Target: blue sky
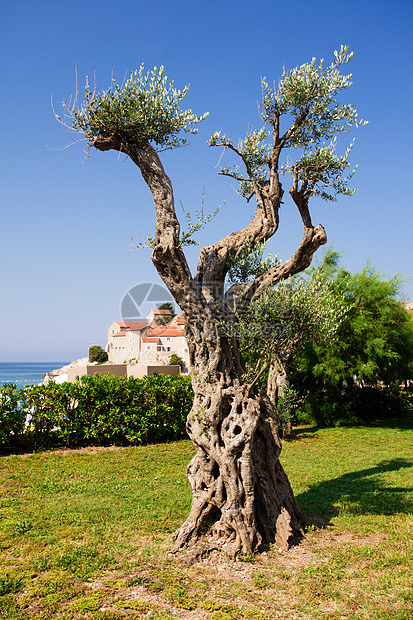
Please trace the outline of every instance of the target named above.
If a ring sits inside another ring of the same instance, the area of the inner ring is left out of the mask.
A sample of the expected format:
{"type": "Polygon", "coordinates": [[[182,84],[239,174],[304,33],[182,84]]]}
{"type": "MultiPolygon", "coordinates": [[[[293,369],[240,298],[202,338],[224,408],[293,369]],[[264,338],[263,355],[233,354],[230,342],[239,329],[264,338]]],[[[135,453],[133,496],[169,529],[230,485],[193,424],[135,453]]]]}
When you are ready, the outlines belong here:
{"type": "MultiPolygon", "coordinates": [[[[325,225],[329,242],[344,253],[344,262],[351,271],[362,269],[368,256],[386,275],[412,276],[412,110],[413,98],[412,1],[301,0],[207,1],[134,0],[57,3],[44,0],[3,1],[1,20],[1,173],[0,274],[1,306],[0,361],[69,361],[86,355],[88,343],[106,345],[107,326],[120,316],[120,304],[125,293],[139,282],[160,282],[147,251],[131,251],[131,233],[141,238],[154,233],[153,202],[136,166],[116,154],[94,152],[85,161],[84,142],[64,149],[73,139],[56,123],[51,106],[51,96],[56,109],[75,92],[75,69],[82,90],[85,76],[96,77],[99,88],[109,87],[112,74],[119,82],[143,62],[148,69],[163,64],[178,88],[191,83],[186,105],[198,113],[211,113],[187,148],[165,153],[162,160],[173,182],[178,211],[180,198],[187,210],[200,207],[204,183],[206,208],[212,210],[226,199],[225,208],[198,238],[201,243],[211,243],[233,229],[245,226],[252,212],[236,194],[232,180],[216,175],[220,151],[206,147],[207,138],[218,128],[236,141],[253,125],[258,126],[257,105],[260,95],[260,77],[278,81],[283,65],[290,69],[316,57],[330,61],[334,50],[347,43],[356,54],[348,68],[354,73],[354,84],[344,95],[370,124],[357,131],[351,161],[359,166],[353,181],[359,192],[352,198],[342,197],[335,203],[313,202],[313,222],[325,225]]],[[[271,253],[287,259],[301,238],[301,224],[291,202],[282,207],[280,229],[267,248],[271,253]]],[[[413,280],[406,284],[403,298],[413,299],[413,280]]],[[[191,249],[188,260],[195,267],[198,250],[191,249]]]]}

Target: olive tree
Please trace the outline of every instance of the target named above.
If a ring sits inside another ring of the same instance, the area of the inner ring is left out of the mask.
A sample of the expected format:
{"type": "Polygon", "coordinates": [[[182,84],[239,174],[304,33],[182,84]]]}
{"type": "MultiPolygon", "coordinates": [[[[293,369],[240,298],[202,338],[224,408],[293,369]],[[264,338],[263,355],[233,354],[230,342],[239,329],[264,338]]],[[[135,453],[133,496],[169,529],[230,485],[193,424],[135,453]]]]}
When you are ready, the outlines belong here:
{"type": "Polygon", "coordinates": [[[344,297],[335,291],[332,283],[325,278],[321,266],[311,274],[289,277],[276,287],[269,287],[259,298],[255,299],[246,307],[240,309],[237,325],[237,331],[242,353],[251,377],[258,376],[258,372],[268,376],[266,392],[272,401],[276,403],[283,390],[286,383],[289,369],[295,357],[305,343],[325,344],[333,342],[347,310],[344,297]]]}
{"type": "MultiPolygon", "coordinates": [[[[289,375],[303,347],[310,344],[325,346],[335,340],[339,328],[348,310],[343,291],[339,290],[330,277],[332,264],[337,265],[339,254],[331,249],[325,254],[322,264],[303,273],[287,278],[275,286],[271,286],[259,297],[244,305],[240,304],[236,318],[236,326],[238,338],[247,373],[251,379],[259,379],[262,386],[265,380],[267,394],[278,409],[283,438],[292,438],[292,425],[291,410],[302,400],[289,382],[289,375]]],[[[257,244],[254,249],[241,258],[229,271],[229,281],[247,281],[259,271],[267,268],[274,260],[269,257],[263,260],[264,244],[257,244]]]]}
{"type": "Polygon", "coordinates": [[[198,124],[207,117],[179,108],[189,87],[177,91],[161,69],[146,73],[142,65],[121,87],[114,82],[109,89],[100,92],[86,84],[83,102],[66,103],[64,124],[85,137],[90,147],[103,151],[113,150],[126,154],[138,167],[153,196],[157,227],[151,240],[153,264],[184,315],[194,396],[193,407],[187,421],[187,430],[197,452],[188,466],[187,474],[192,490],[192,506],[189,516],[176,533],[173,551],[187,545],[205,549],[220,548],[233,555],[240,551],[250,554],[270,543],[286,548],[302,534],[301,523],[305,518],[298,505],[279,459],[281,444],[278,433],[278,419],[275,407],[256,381],[247,377],[236,334],[230,334],[221,324],[233,322],[239,300],[252,300],[260,296],[269,286],[305,269],[311,262],[314,252],[327,241],[322,225],[313,226],[308,203],[313,195],[333,201],[337,194],[352,194],[347,177],[349,149],[341,156],[335,154],[336,137],[359,124],[356,110],[351,105],[338,102],[338,94],[350,86],[352,77],[339,71],[351,58],[348,48],[343,46],[328,66],[314,60],[290,71],[284,70],[277,86],[272,87],[263,78],[260,110],[261,128],[250,132],[236,144],[220,132],[214,133],[209,142],[210,147],[221,147],[237,162],[225,164],[219,173],[237,180],[240,195],[248,201],[254,198],[255,212],[247,226],[200,250],[197,272],[191,273],[183,249],[184,243],[175,209],[172,184],[161,162],[160,151],[185,145],[187,133],[196,133],[198,124]],[[228,290],[224,284],[228,270],[247,244],[264,243],[277,232],[284,191],[281,181],[282,172],[293,177],[289,193],[300,214],[303,226],[303,237],[293,255],[284,262],[269,267],[248,282],[234,284],[228,290]]]}

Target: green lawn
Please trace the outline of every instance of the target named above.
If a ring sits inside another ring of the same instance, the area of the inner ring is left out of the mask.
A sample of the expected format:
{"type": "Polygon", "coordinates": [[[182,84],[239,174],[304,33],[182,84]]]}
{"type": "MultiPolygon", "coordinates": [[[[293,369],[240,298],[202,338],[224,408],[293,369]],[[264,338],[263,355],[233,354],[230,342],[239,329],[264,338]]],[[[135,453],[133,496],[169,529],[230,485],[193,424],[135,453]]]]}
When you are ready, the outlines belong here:
{"type": "Polygon", "coordinates": [[[190,493],[184,470],[194,451],[189,441],[133,448],[97,448],[0,457],[1,564],[0,569],[0,618],[116,620],[122,618],[239,620],[244,619],[343,619],[412,620],[413,608],[413,420],[388,426],[328,429],[300,428],[297,440],[284,445],[282,459],[300,505],[322,529],[310,528],[303,543],[286,554],[273,549],[262,556],[232,563],[219,559],[192,566],[167,555],[172,533],[184,519],[190,507],[190,493]]]}

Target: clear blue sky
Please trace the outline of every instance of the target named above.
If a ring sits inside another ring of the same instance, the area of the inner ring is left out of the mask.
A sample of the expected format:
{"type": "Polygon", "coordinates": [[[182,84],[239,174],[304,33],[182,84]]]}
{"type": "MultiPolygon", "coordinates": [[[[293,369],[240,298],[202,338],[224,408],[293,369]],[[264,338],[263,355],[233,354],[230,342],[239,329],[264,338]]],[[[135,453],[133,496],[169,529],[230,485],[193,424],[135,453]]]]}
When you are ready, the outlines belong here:
{"type": "MultiPolygon", "coordinates": [[[[325,225],[329,242],[345,253],[344,263],[352,270],[362,269],[368,256],[386,274],[412,276],[412,111],[413,97],[412,2],[381,0],[264,0],[246,1],[146,0],[53,2],[44,0],[3,1],[1,16],[1,157],[0,292],[0,361],[35,361],[72,360],[86,355],[88,343],[106,345],[107,326],[120,316],[120,304],[125,292],[138,282],[160,282],[147,251],[131,252],[130,234],[144,237],[153,233],[153,202],[136,166],[114,153],[93,152],[85,162],[82,143],[60,151],[71,139],[53,118],[51,95],[56,109],[75,92],[75,68],[82,88],[85,76],[96,77],[100,89],[109,86],[112,73],[119,82],[143,62],[148,69],[163,64],[178,88],[191,83],[187,103],[196,113],[211,112],[189,147],[164,154],[164,165],[174,184],[176,200],[181,199],[187,209],[199,208],[204,182],[206,206],[212,210],[226,199],[224,210],[198,238],[206,244],[247,223],[252,213],[235,193],[232,180],[217,175],[218,149],[207,148],[206,140],[218,128],[237,141],[253,125],[258,126],[257,109],[261,76],[277,81],[284,64],[288,69],[317,57],[329,61],[342,42],[357,53],[349,68],[354,74],[354,84],[344,95],[371,124],[358,132],[351,158],[359,167],[354,179],[358,194],[332,204],[317,202],[313,208],[313,222],[325,225]]],[[[282,207],[280,228],[268,249],[287,259],[301,238],[301,226],[291,202],[282,207]]],[[[413,299],[413,281],[405,286],[404,298],[413,299]]],[[[191,266],[196,264],[197,251],[190,250],[191,266]]]]}

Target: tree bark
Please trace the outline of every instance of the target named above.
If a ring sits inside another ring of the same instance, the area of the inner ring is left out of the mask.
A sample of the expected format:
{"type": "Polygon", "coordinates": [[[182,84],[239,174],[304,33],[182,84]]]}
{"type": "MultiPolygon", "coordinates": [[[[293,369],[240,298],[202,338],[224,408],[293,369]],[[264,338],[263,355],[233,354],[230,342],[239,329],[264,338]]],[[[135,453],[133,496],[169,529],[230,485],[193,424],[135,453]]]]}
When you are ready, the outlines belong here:
{"type": "MultiPolygon", "coordinates": [[[[268,395],[257,386],[245,383],[245,371],[237,340],[220,327],[233,313],[240,291],[235,287],[228,296],[223,293],[229,257],[236,258],[248,238],[254,242],[269,239],[278,228],[278,211],[283,193],[277,173],[273,172],[269,187],[256,186],[257,208],[252,222],[243,230],[232,233],[221,241],[202,250],[196,275],[192,277],[179,241],[179,224],[175,213],[172,186],[156,152],[149,143],[134,145],[125,144],[116,136],[95,138],[94,146],[100,150],[114,149],[127,153],[138,167],[153,196],[156,214],[156,229],[152,259],[156,269],[182,311],[185,319],[185,333],[190,355],[190,371],[195,397],[187,422],[187,431],[197,450],[186,471],[192,490],[192,507],[188,518],[176,533],[173,551],[193,545],[200,547],[200,538],[204,541],[204,549],[218,548],[233,556],[241,551],[249,555],[272,543],[285,550],[303,535],[300,523],[306,520],[295,499],[289,482],[279,460],[281,444],[278,432],[278,414],[268,395]]],[[[315,251],[325,240],[324,229],[320,226],[314,228],[305,222],[303,239],[295,254],[287,261],[243,288],[243,293],[249,300],[260,294],[265,287],[307,267],[315,251]]]]}
{"type": "Polygon", "coordinates": [[[277,403],[278,397],[282,395],[287,379],[287,374],[284,365],[276,358],[272,360],[269,369],[269,373],[267,383],[267,394],[270,399],[272,403],[277,403]]]}
{"type": "Polygon", "coordinates": [[[267,394],[257,386],[250,388],[239,377],[228,337],[219,333],[217,317],[206,315],[200,331],[190,317],[186,323],[186,336],[190,343],[192,379],[195,395],[193,407],[187,422],[187,430],[196,448],[196,454],[187,469],[187,476],[192,488],[192,507],[189,517],[177,532],[173,551],[198,542],[200,537],[204,537],[204,549],[218,548],[233,556],[239,551],[249,554],[262,550],[272,542],[284,551],[302,536],[301,523],[305,522],[305,517],[298,506],[280,461],[281,444],[278,434],[278,415],[267,394]]]}
{"type": "MultiPolygon", "coordinates": [[[[285,365],[276,357],[270,363],[267,385],[267,394],[273,404],[276,406],[279,398],[283,395],[287,379],[287,373],[285,369],[285,365]]],[[[292,440],[295,436],[292,429],[292,422],[291,417],[282,421],[282,440],[292,440]]]]}

